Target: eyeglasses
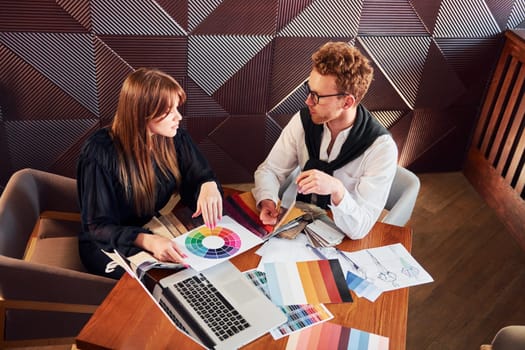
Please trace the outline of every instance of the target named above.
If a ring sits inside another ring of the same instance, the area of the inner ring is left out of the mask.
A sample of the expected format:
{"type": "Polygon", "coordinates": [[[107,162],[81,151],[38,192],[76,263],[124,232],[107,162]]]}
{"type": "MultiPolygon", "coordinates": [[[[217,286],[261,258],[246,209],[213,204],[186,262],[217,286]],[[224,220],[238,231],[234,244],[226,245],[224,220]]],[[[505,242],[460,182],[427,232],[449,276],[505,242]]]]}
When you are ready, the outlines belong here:
{"type": "Polygon", "coordinates": [[[314,104],[318,104],[321,98],[339,96],[347,96],[350,94],[346,93],[341,93],[324,95],[320,95],[315,92],[311,91],[309,85],[307,80],[303,85],[308,99],[309,96],[314,104]]]}

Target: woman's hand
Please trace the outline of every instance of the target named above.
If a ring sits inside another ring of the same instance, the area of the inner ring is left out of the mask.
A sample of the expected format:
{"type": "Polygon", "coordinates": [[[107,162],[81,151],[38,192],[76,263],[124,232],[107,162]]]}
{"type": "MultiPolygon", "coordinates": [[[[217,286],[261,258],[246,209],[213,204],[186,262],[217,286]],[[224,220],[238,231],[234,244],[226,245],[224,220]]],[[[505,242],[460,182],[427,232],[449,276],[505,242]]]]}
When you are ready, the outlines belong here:
{"type": "Polygon", "coordinates": [[[206,226],[210,228],[215,228],[217,223],[222,217],[222,213],[223,209],[222,204],[222,198],[221,194],[218,189],[216,182],[210,181],[211,182],[206,182],[201,185],[200,193],[197,202],[197,208],[195,212],[192,216],[194,218],[201,215],[206,226]]]}
{"type": "Polygon", "coordinates": [[[277,219],[279,212],[274,201],[269,199],[265,199],[260,202],[260,219],[264,225],[274,225],[277,223],[277,219]]]}
{"type": "Polygon", "coordinates": [[[174,241],[162,236],[151,234],[144,233],[140,233],[137,237],[134,243],[139,247],[149,252],[157,259],[164,262],[170,262],[183,263],[184,265],[184,260],[187,256],[182,252],[174,241]]]}

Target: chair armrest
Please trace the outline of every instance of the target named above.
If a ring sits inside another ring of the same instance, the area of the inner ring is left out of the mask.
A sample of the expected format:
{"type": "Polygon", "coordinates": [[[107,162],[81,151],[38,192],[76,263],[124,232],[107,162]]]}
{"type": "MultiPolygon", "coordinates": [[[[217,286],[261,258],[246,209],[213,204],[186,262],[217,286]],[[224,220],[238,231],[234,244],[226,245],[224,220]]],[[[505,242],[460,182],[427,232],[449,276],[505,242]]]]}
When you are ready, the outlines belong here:
{"type": "Polygon", "coordinates": [[[74,304],[82,304],[99,305],[116,283],[118,281],[112,279],[87,273],[81,272],[50,266],[33,263],[0,255],[0,297],[12,300],[29,300],[47,302],[54,302],[74,304]]]}

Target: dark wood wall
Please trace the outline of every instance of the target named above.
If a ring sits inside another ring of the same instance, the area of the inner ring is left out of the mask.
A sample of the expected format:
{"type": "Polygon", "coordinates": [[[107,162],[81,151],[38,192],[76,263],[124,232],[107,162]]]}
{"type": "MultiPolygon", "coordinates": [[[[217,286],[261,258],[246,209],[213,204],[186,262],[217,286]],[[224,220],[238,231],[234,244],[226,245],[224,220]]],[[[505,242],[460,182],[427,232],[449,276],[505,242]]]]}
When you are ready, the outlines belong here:
{"type": "Polygon", "coordinates": [[[469,180],[486,201],[490,207],[494,209],[502,221],[521,246],[525,251],[525,96],[525,31],[510,31],[506,33],[507,39],[491,81],[475,131],[472,144],[469,151],[464,171],[469,180]]]}
{"type": "Polygon", "coordinates": [[[0,187],[18,169],[28,167],[74,176],[79,147],[85,137],[111,120],[122,79],[134,69],[143,66],[158,67],[171,74],[182,83],[189,95],[184,110],[184,124],[225,183],[252,181],[253,170],[265,156],[292,114],[302,106],[304,98],[299,88],[309,74],[311,53],[328,40],[353,41],[372,61],[377,74],[364,104],[392,133],[400,149],[400,163],[418,172],[461,170],[486,87],[502,45],[504,30],[523,27],[524,9],[520,0],[475,0],[475,11],[472,0],[263,0],[188,0],[135,0],[119,1],[97,0],[0,0],[0,187]]]}

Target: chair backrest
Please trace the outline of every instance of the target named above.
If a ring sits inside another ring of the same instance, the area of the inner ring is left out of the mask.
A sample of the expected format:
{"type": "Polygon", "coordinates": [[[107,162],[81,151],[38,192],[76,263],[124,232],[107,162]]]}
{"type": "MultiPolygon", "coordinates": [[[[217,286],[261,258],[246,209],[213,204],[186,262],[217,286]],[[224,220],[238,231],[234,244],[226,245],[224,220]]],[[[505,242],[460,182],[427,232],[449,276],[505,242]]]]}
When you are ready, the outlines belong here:
{"type": "Polygon", "coordinates": [[[494,350],[521,350],[525,349],[525,325],[511,325],[501,328],[497,333],[492,341],[491,345],[482,345],[481,349],[494,350]]]}
{"type": "Polygon", "coordinates": [[[412,214],[420,188],[420,182],[418,177],[410,171],[400,166],[398,166],[385,207],[389,212],[381,221],[385,223],[391,224],[399,226],[404,226],[408,221],[412,214]]]}

